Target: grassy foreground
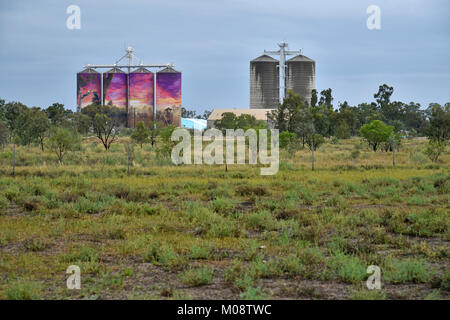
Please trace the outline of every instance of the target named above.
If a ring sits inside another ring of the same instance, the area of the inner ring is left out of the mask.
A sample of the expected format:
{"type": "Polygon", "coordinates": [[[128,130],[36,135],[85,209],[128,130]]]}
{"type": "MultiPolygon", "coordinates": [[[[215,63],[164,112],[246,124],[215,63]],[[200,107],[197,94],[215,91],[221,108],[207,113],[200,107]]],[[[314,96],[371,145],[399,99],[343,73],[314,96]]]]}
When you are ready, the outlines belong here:
{"type": "Polygon", "coordinates": [[[343,140],[336,144],[326,143],[316,154],[316,171],[310,171],[310,153],[304,149],[294,154],[283,152],[279,172],[273,176],[261,176],[258,166],[231,165],[226,173],[224,166],[195,165],[178,167],[157,159],[149,146],[137,150],[131,172],[127,176],[127,159],[122,140],[106,153],[96,141],[87,139],[79,151],[67,154],[64,165],[57,165],[55,154],[35,148],[18,148],[16,156],[16,177],[11,176],[11,146],[0,152],[0,299],[259,299],[449,299],[450,281],[449,259],[450,221],[450,154],[445,153],[438,164],[431,164],[422,152],[427,141],[421,139],[407,140],[397,154],[396,167],[392,168],[392,153],[371,151],[357,139],[343,140]],[[369,264],[381,267],[382,290],[368,290],[365,284],[369,264]],[[78,265],[81,269],[81,290],[68,290],[66,285],[68,265],[78,265]],[[350,156],[353,150],[359,150],[359,157],[350,156]]]}

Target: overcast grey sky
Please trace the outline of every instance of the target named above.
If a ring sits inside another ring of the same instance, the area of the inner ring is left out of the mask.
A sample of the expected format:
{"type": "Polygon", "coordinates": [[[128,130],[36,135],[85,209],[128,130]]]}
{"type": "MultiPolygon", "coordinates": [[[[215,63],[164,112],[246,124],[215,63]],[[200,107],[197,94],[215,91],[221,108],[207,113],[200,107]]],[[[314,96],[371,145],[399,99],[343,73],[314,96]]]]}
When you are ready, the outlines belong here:
{"type": "Polygon", "coordinates": [[[8,101],[21,101],[29,106],[46,107],[54,102],[59,102],[74,110],[76,102],[76,74],[86,64],[112,63],[123,54],[125,45],[133,46],[137,56],[147,63],[173,62],[182,73],[182,98],[184,107],[201,111],[205,109],[233,107],[249,107],[249,61],[261,54],[264,49],[277,50],[277,43],[284,39],[292,50],[302,49],[304,54],[316,61],[317,90],[332,88],[335,106],[346,99],[351,105],[371,101],[380,84],[387,83],[395,88],[393,99],[407,102],[414,101],[426,106],[431,102],[445,103],[450,101],[450,0],[343,0],[339,1],[311,0],[148,0],[90,0],[84,1],[46,0],[34,1],[16,0],[12,1],[0,0],[0,68],[3,74],[0,78],[0,97],[8,101]],[[66,28],[67,8],[71,3],[81,7],[81,30],[70,30],[66,28]],[[367,7],[373,4],[381,8],[381,30],[367,30],[367,7]]]}

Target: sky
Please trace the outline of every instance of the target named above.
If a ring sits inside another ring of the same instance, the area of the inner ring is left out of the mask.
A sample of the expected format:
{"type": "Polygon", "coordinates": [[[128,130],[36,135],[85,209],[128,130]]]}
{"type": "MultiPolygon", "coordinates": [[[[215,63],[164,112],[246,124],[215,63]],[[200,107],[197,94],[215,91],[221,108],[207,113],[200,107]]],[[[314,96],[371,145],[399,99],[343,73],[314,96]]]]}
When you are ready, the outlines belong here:
{"type": "Polygon", "coordinates": [[[393,100],[417,102],[426,107],[431,102],[444,103],[450,101],[450,1],[446,0],[328,0],[142,0],[68,0],[16,0],[12,1],[0,0],[0,68],[3,74],[0,78],[0,97],[8,101],[21,101],[27,105],[45,108],[55,102],[62,103],[71,110],[76,110],[76,74],[87,64],[112,64],[123,55],[126,46],[132,46],[137,57],[148,64],[173,62],[182,75],[182,106],[199,113],[216,108],[249,108],[249,61],[262,54],[264,50],[278,50],[277,42],[286,41],[290,50],[302,50],[303,54],[316,61],[316,84],[318,91],[332,87],[335,105],[346,100],[351,105],[374,101],[373,95],[383,82],[394,87],[393,100]],[[66,13],[67,6],[79,5],[81,12],[81,29],[67,29],[66,21],[70,15],[66,13]],[[369,5],[377,5],[380,9],[381,30],[369,30],[365,24],[370,15],[366,11],[369,5]]]}

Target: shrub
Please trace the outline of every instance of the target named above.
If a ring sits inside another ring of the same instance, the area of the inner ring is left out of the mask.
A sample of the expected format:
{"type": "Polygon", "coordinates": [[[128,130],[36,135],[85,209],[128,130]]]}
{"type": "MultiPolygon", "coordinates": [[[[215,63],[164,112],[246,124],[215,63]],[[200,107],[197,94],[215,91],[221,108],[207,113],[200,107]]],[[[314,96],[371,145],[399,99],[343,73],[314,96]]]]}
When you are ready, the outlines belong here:
{"type": "Polygon", "coordinates": [[[404,261],[395,260],[388,265],[384,273],[384,277],[385,281],[396,284],[409,282],[416,283],[425,283],[429,281],[432,277],[432,273],[428,265],[424,261],[420,260],[415,260],[409,259],[404,261]]]}
{"type": "Polygon", "coordinates": [[[245,300],[262,300],[266,298],[265,294],[264,294],[260,288],[248,287],[244,292],[240,293],[239,298],[245,300]]]}
{"type": "Polygon", "coordinates": [[[440,156],[445,150],[445,142],[443,141],[441,142],[430,140],[425,151],[425,153],[429,158],[432,162],[437,162],[440,156]]]}
{"type": "Polygon", "coordinates": [[[26,280],[15,280],[8,284],[6,291],[6,300],[35,300],[40,299],[41,293],[41,288],[38,283],[26,280]]]}
{"type": "Polygon", "coordinates": [[[211,267],[203,266],[205,267],[197,268],[191,268],[185,271],[179,275],[179,278],[181,282],[187,285],[194,286],[198,286],[205,285],[211,283],[214,275],[214,271],[211,267]]]}
{"type": "Polygon", "coordinates": [[[213,210],[218,213],[226,215],[233,213],[233,212],[235,208],[235,203],[233,200],[225,198],[216,198],[212,203],[213,210]]]}

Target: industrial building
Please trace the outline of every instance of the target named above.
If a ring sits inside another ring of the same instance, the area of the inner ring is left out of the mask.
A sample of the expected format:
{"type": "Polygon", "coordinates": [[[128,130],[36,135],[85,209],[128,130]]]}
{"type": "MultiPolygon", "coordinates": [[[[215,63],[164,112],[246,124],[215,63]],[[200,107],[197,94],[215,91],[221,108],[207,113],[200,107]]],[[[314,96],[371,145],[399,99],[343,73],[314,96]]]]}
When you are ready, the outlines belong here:
{"type": "Polygon", "coordinates": [[[260,108],[265,109],[276,108],[278,104],[279,98],[279,62],[275,59],[267,55],[263,55],[250,61],[250,109],[258,109],[260,108]]]}
{"type": "Polygon", "coordinates": [[[277,108],[279,103],[283,102],[288,90],[292,90],[295,94],[299,94],[309,105],[311,98],[311,91],[316,88],[315,79],[315,61],[305,56],[299,51],[293,51],[287,50],[289,44],[282,42],[278,44],[280,48],[278,51],[268,51],[264,50],[264,54],[256,59],[250,61],[250,108],[253,109],[277,108]],[[280,56],[279,61],[269,56],[271,55],[280,56]],[[290,55],[294,55],[294,57],[286,61],[286,57],[290,55]]]}
{"type": "Polygon", "coordinates": [[[261,120],[267,122],[270,129],[272,126],[268,117],[274,109],[256,109],[234,108],[228,108],[224,109],[214,109],[210,115],[207,120],[207,128],[214,128],[214,124],[216,120],[221,120],[224,113],[234,113],[238,117],[243,114],[247,114],[253,116],[257,120],[261,120]]]}
{"type": "Polygon", "coordinates": [[[141,62],[137,66],[132,62],[135,57],[133,48],[127,47],[125,55],[111,65],[86,65],[84,70],[77,74],[77,111],[80,112],[82,108],[92,104],[98,105],[102,104],[116,107],[124,113],[120,120],[122,126],[135,127],[140,120],[148,125],[155,119],[169,125],[181,126],[181,72],[175,70],[172,63],[146,65],[141,62]],[[111,69],[102,74],[94,70],[103,68],[111,69]],[[146,68],[154,68],[163,69],[155,74],[146,68]],[[128,57],[128,64],[121,65],[119,61],[128,57]]]}

